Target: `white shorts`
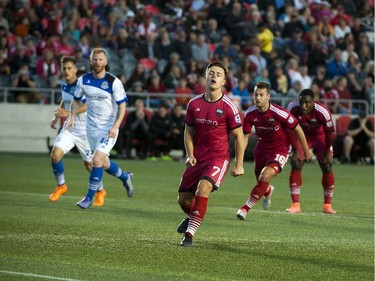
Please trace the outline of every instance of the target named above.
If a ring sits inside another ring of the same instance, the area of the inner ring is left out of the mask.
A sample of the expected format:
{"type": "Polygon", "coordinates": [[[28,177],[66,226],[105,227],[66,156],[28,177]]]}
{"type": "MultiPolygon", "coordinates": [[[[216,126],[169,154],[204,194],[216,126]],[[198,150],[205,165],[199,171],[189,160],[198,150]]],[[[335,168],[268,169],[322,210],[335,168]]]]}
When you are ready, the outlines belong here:
{"type": "Polygon", "coordinates": [[[84,162],[91,162],[92,160],[92,151],[91,151],[89,143],[86,136],[82,135],[78,136],[71,133],[70,131],[63,129],[59,134],[56,139],[53,146],[61,148],[64,152],[64,154],[68,153],[74,146],[76,146],[84,162]]]}
{"type": "Polygon", "coordinates": [[[96,150],[100,151],[110,156],[110,152],[115,145],[117,140],[118,134],[118,130],[115,138],[109,138],[108,133],[107,131],[88,131],[87,134],[88,141],[90,145],[91,150],[92,150],[94,154],[96,150]]]}

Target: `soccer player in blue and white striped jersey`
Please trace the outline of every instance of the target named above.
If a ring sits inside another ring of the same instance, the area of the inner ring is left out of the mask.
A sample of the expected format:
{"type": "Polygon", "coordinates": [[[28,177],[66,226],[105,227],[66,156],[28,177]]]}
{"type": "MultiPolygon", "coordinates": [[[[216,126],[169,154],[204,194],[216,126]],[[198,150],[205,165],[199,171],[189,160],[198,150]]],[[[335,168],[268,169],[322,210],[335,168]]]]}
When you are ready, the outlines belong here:
{"type": "Polygon", "coordinates": [[[71,107],[70,120],[66,127],[69,131],[74,124],[74,118],[78,112],[79,102],[85,94],[87,102],[87,135],[91,150],[93,151],[93,167],[90,174],[88,191],[85,197],[76,204],[83,209],[89,208],[92,203],[93,197],[99,186],[103,175],[103,170],[121,180],[127,192],[128,197],[132,197],[134,190],[132,183],[132,172],[123,172],[116,162],[110,160],[109,155],[111,150],[115,144],[118,136],[120,126],[125,114],[127,97],[123,85],[119,79],[105,69],[108,63],[107,55],[105,50],[101,48],[94,48],[91,53],[90,60],[92,71],[82,76],[78,80],[71,107]]]}

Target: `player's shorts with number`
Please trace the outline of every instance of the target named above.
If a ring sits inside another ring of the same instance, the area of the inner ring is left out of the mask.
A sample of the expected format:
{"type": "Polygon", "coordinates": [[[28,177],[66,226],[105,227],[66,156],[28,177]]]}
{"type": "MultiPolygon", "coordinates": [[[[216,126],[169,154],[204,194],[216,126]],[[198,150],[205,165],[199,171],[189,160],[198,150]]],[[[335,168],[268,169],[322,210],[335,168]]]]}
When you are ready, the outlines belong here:
{"type": "Polygon", "coordinates": [[[281,171],[287,162],[289,157],[290,149],[284,149],[277,152],[254,151],[254,158],[255,172],[256,172],[260,173],[264,167],[268,165],[268,164],[275,163],[279,166],[280,170],[277,172],[281,172],[281,171]]]}
{"type": "Polygon", "coordinates": [[[192,167],[187,168],[182,176],[179,189],[179,192],[185,192],[190,191],[194,193],[196,191],[198,184],[201,179],[205,179],[209,181],[213,186],[214,190],[218,189],[221,184],[224,180],[224,178],[228,171],[230,164],[228,159],[212,159],[201,162],[198,161],[196,165],[192,167]]]}
{"type": "Polygon", "coordinates": [[[83,160],[83,161],[90,162],[92,161],[92,154],[89,143],[85,134],[81,135],[74,134],[67,130],[63,129],[59,134],[56,139],[53,146],[61,148],[64,152],[64,154],[68,153],[75,146],[76,146],[83,160]]]}
{"type": "Polygon", "coordinates": [[[91,150],[94,152],[97,150],[107,154],[109,155],[116,142],[118,135],[118,131],[115,138],[110,138],[108,135],[108,131],[89,131],[87,132],[87,136],[90,146],[91,150]]]}

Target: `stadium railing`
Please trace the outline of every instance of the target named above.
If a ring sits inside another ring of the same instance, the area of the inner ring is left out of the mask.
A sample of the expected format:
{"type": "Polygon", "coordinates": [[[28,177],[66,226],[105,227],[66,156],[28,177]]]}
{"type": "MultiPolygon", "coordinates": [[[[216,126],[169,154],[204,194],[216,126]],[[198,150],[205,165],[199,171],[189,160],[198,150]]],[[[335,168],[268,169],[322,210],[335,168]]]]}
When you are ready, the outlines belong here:
{"type": "MultiPolygon", "coordinates": [[[[0,87],[0,102],[5,103],[14,103],[15,101],[14,92],[36,92],[40,93],[41,97],[40,104],[58,104],[61,99],[61,89],[57,88],[56,89],[50,88],[28,88],[6,87],[0,87]]],[[[196,96],[192,94],[185,94],[165,93],[150,93],[144,92],[140,93],[132,92],[127,92],[128,97],[133,98],[140,97],[145,100],[145,106],[152,109],[151,100],[155,99],[170,100],[176,98],[181,98],[186,97],[190,98],[196,96]]],[[[367,100],[345,99],[340,99],[340,102],[349,104],[353,107],[360,108],[364,110],[368,114],[374,114],[374,101],[370,105],[367,100]]],[[[293,98],[285,97],[271,97],[272,102],[280,105],[285,108],[286,108],[289,102],[293,100],[293,98]]],[[[327,104],[336,100],[332,99],[322,99],[320,100],[323,104],[327,104]]]]}

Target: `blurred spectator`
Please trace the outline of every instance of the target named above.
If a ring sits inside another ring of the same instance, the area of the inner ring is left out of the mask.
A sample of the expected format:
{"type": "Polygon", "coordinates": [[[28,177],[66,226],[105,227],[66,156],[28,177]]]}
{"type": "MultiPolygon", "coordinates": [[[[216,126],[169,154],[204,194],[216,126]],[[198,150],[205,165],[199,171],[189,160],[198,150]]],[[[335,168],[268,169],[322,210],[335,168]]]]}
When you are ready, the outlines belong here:
{"type": "Polygon", "coordinates": [[[334,51],[334,55],[333,59],[330,60],[327,65],[327,70],[328,78],[333,78],[339,76],[345,76],[347,75],[348,65],[342,59],[342,52],[339,48],[334,51]]]}
{"type": "Polygon", "coordinates": [[[297,28],[293,30],[293,35],[285,44],[285,49],[286,59],[291,58],[293,58],[297,60],[302,63],[305,63],[307,60],[308,51],[307,53],[307,47],[305,43],[302,39],[303,32],[301,28],[297,28]]]}
{"type": "Polygon", "coordinates": [[[202,33],[201,33],[198,35],[197,42],[191,45],[191,49],[192,57],[193,60],[200,61],[206,63],[211,59],[212,55],[211,50],[210,50],[208,45],[206,42],[206,38],[204,34],[202,33]]]}
{"type": "Polygon", "coordinates": [[[226,34],[224,34],[221,39],[221,43],[217,45],[217,46],[214,52],[214,58],[217,60],[221,60],[224,56],[228,56],[234,63],[238,63],[238,58],[236,49],[231,45],[231,39],[230,35],[226,34]]]}
{"type": "Polygon", "coordinates": [[[272,88],[276,90],[276,94],[278,95],[285,96],[287,95],[288,89],[289,84],[287,76],[285,75],[281,66],[276,66],[274,69],[274,77],[271,81],[272,88]]]}
{"type": "Polygon", "coordinates": [[[315,83],[321,88],[325,87],[324,86],[325,80],[327,79],[326,68],[324,65],[318,65],[316,69],[316,72],[313,78],[313,83],[315,83]]]}
{"type": "Polygon", "coordinates": [[[190,99],[190,97],[179,97],[180,94],[192,94],[192,89],[188,87],[188,82],[186,77],[181,77],[178,82],[178,85],[174,91],[176,95],[176,102],[184,108],[186,108],[187,104],[190,99]]]}
{"type": "Polygon", "coordinates": [[[339,98],[338,93],[333,87],[333,81],[331,80],[325,80],[324,83],[324,87],[325,88],[321,89],[321,99],[328,99],[331,101],[322,101],[322,103],[328,107],[332,114],[333,113],[338,113],[337,110],[337,108],[339,104],[339,98]]]}
{"type": "Polygon", "coordinates": [[[143,20],[138,26],[138,32],[140,39],[145,39],[148,34],[154,35],[153,38],[157,37],[158,33],[158,29],[156,24],[152,21],[152,15],[148,14],[146,14],[143,20]]]}
{"type": "Polygon", "coordinates": [[[232,10],[230,11],[226,17],[225,25],[226,27],[227,32],[231,35],[233,44],[240,44],[243,39],[244,33],[244,28],[246,23],[245,14],[243,10],[240,2],[234,2],[232,6],[232,10]]]}
{"type": "Polygon", "coordinates": [[[89,42],[89,38],[87,34],[82,34],[82,35],[78,44],[78,48],[82,51],[82,54],[84,58],[89,59],[89,58],[91,51],[91,47],[89,42]]]}
{"type": "Polygon", "coordinates": [[[157,111],[153,114],[150,125],[151,141],[150,160],[154,160],[160,157],[163,160],[171,160],[169,155],[171,147],[171,135],[172,127],[171,120],[169,115],[167,106],[161,104],[157,111]]]}
{"type": "Polygon", "coordinates": [[[169,59],[172,52],[172,44],[170,39],[169,34],[166,30],[167,29],[161,29],[160,32],[159,36],[156,41],[154,47],[154,54],[158,61],[158,68],[161,74],[167,64],[169,59]]]}
{"type": "Polygon", "coordinates": [[[194,86],[193,91],[193,93],[197,95],[202,94],[205,92],[206,86],[206,81],[204,77],[203,76],[199,76],[197,81],[194,86]]]}
{"type": "Polygon", "coordinates": [[[126,83],[125,88],[132,88],[134,83],[136,82],[140,82],[144,85],[147,85],[147,81],[149,77],[149,76],[146,72],[144,65],[142,63],[138,62],[136,67],[129,78],[126,83]]]}
{"type": "Polygon", "coordinates": [[[297,11],[294,11],[291,15],[290,21],[286,23],[284,27],[282,32],[282,36],[285,38],[291,38],[295,32],[297,30],[301,32],[301,37],[302,37],[304,29],[303,23],[302,22],[299,18],[299,15],[297,11]]]}
{"type": "Polygon", "coordinates": [[[344,139],[343,156],[340,163],[348,163],[349,161],[354,162],[358,160],[362,156],[367,156],[367,155],[371,158],[370,163],[374,165],[374,126],[365,113],[361,112],[357,118],[352,119],[349,125],[348,129],[347,134],[344,139]]]}
{"type": "Polygon", "coordinates": [[[186,153],[184,145],[184,141],[185,119],[185,115],[183,111],[183,106],[180,104],[176,104],[170,114],[171,124],[172,128],[171,133],[171,149],[177,149],[182,151],[182,158],[185,158],[186,153]]]}
{"type": "Polygon", "coordinates": [[[248,57],[248,58],[252,64],[256,67],[256,75],[261,75],[262,70],[265,68],[267,68],[267,62],[265,58],[261,55],[261,50],[259,46],[253,46],[252,48],[252,52],[248,57]]]}
{"type": "Polygon", "coordinates": [[[240,98],[240,106],[242,110],[247,110],[251,104],[251,98],[250,93],[248,89],[247,84],[245,80],[241,79],[238,83],[238,86],[233,88],[232,90],[232,94],[240,98]]]}
{"type": "Polygon", "coordinates": [[[334,26],[334,35],[336,42],[336,44],[339,44],[343,41],[346,34],[351,33],[351,29],[344,18],[340,18],[337,25],[334,26]]]}
{"type": "MultiPolygon", "coordinates": [[[[36,84],[30,76],[28,66],[24,64],[19,70],[15,77],[12,79],[11,84],[12,87],[19,88],[37,89],[36,84]]],[[[24,91],[26,90],[19,90],[21,91],[17,91],[13,92],[16,102],[21,103],[37,103],[40,101],[41,95],[36,91],[30,90],[24,91]]]]}
{"type": "Polygon", "coordinates": [[[58,52],[56,54],[58,57],[63,56],[70,56],[74,55],[75,50],[73,46],[68,42],[68,39],[66,35],[61,35],[60,38],[60,43],[58,46],[56,51],[58,52]]]}
{"type": "Polygon", "coordinates": [[[350,102],[345,102],[341,100],[345,100],[344,99],[352,101],[352,95],[350,91],[347,87],[347,81],[346,77],[337,77],[335,88],[337,92],[339,97],[339,101],[336,108],[336,112],[340,114],[357,114],[359,113],[358,109],[354,108],[352,103],[350,102]]]}
{"type": "Polygon", "coordinates": [[[155,42],[157,34],[155,33],[147,33],[145,36],[145,40],[142,40],[139,45],[140,45],[138,50],[135,53],[136,57],[140,59],[143,58],[147,58],[151,60],[154,60],[155,58],[155,51],[154,53],[155,47],[155,42]]]}
{"type": "Polygon", "coordinates": [[[11,67],[9,63],[6,58],[7,57],[3,55],[4,51],[5,50],[0,49],[0,75],[5,77],[10,75],[11,73],[11,67]]]}
{"type": "Polygon", "coordinates": [[[147,113],[142,99],[137,98],[134,103],[135,109],[128,114],[125,127],[126,147],[126,158],[131,158],[131,150],[133,146],[134,141],[136,141],[136,152],[137,156],[141,159],[145,159],[150,148],[150,114],[147,113]]]}
{"type": "Polygon", "coordinates": [[[181,29],[175,34],[175,38],[172,43],[172,51],[178,53],[180,57],[181,60],[186,63],[187,62],[192,58],[191,48],[188,47],[189,44],[187,39],[187,35],[185,31],[186,30],[181,29]]]}
{"type": "Polygon", "coordinates": [[[261,51],[268,56],[273,50],[274,41],[274,37],[273,32],[269,29],[265,23],[260,23],[258,26],[259,32],[258,37],[260,44],[261,51]]]}
{"type": "Polygon", "coordinates": [[[160,75],[154,74],[151,77],[151,83],[147,88],[147,92],[150,93],[155,94],[157,95],[153,95],[150,99],[150,106],[154,108],[160,106],[161,104],[166,98],[166,97],[162,94],[167,93],[167,89],[163,83],[161,83],[160,75]]]}
{"type": "Polygon", "coordinates": [[[130,52],[133,53],[138,50],[139,46],[139,43],[134,36],[129,36],[128,32],[124,28],[120,28],[116,36],[116,45],[115,49],[119,51],[120,52],[125,50],[130,52]]]}
{"type": "Polygon", "coordinates": [[[287,63],[286,67],[287,71],[288,77],[292,84],[296,81],[298,80],[299,81],[302,83],[303,82],[303,78],[301,73],[300,72],[299,63],[297,59],[291,58],[287,63]]]}
{"type": "Polygon", "coordinates": [[[19,72],[19,71],[24,65],[28,65],[31,63],[31,59],[26,54],[26,48],[25,48],[22,46],[18,46],[15,51],[10,60],[10,62],[11,70],[12,74],[19,72]]]}
{"type": "Polygon", "coordinates": [[[267,68],[263,68],[259,76],[258,74],[254,79],[254,83],[256,83],[260,81],[266,82],[272,86],[269,76],[269,72],[267,68]]]}
{"type": "Polygon", "coordinates": [[[310,75],[309,76],[309,71],[308,66],[304,65],[303,65],[301,66],[300,67],[300,72],[302,77],[302,81],[301,79],[303,89],[310,89],[312,83],[312,79],[310,75]]]}
{"type": "Polygon", "coordinates": [[[36,70],[36,74],[42,79],[45,81],[47,87],[54,88],[56,87],[59,74],[59,66],[57,60],[55,59],[53,54],[51,50],[48,49],[44,50],[43,55],[37,62],[36,70]]]}
{"type": "Polygon", "coordinates": [[[180,60],[180,55],[176,52],[172,52],[170,55],[169,59],[162,72],[161,73],[161,79],[164,80],[165,80],[170,71],[173,67],[173,66],[177,66],[181,68],[182,73],[184,73],[186,72],[186,68],[184,62],[180,60]]]}
{"type": "Polygon", "coordinates": [[[349,56],[353,56],[356,59],[360,58],[359,57],[357,53],[355,51],[355,47],[353,43],[348,43],[350,44],[347,44],[346,48],[342,53],[342,61],[346,63],[348,63],[348,60],[349,56]]]}
{"type": "Polygon", "coordinates": [[[226,17],[227,17],[228,12],[226,8],[225,1],[223,0],[213,0],[215,1],[211,1],[208,8],[208,17],[210,18],[214,18],[217,20],[218,24],[218,28],[221,29],[225,28],[226,17]]]}
{"type": "Polygon", "coordinates": [[[84,73],[88,72],[90,68],[90,64],[89,59],[84,57],[81,49],[80,48],[76,48],[75,52],[75,56],[77,61],[76,65],[77,67],[77,75],[78,77],[84,73]]]}
{"type": "Polygon", "coordinates": [[[218,29],[218,24],[217,19],[213,18],[210,18],[208,21],[207,26],[205,30],[205,33],[208,38],[208,42],[212,44],[217,44],[221,42],[221,39],[223,35],[223,31],[222,29],[218,29]]]}
{"type": "Polygon", "coordinates": [[[183,76],[181,68],[177,65],[173,65],[170,70],[170,71],[167,75],[163,83],[170,92],[174,92],[175,88],[178,86],[179,82],[179,81],[182,77],[183,76]]]}
{"type": "Polygon", "coordinates": [[[292,82],[292,87],[288,90],[287,95],[289,97],[293,99],[294,99],[298,98],[299,94],[303,89],[303,88],[302,84],[300,80],[296,80],[292,82]]]}

